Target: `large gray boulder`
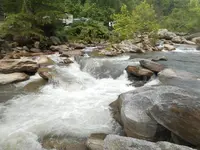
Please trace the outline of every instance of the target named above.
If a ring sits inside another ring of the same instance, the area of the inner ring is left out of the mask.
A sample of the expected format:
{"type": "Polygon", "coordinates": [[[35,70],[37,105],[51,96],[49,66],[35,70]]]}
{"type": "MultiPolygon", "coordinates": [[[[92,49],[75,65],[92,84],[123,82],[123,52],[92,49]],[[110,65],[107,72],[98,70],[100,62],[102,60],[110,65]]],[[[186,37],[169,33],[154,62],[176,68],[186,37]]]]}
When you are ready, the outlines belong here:
{"type": "Polygon", "coordinates": [[[0,85],[10,84],[11,83],[15,83],[27,80],[29,79],[29,76],[27,74],[23,73],[12,73],[10,74],[0,74],[0,85]]]}
{"type": "Polygon", "coordinates": [[[200,132],[199,128],[200,124],[200,99],[198,96],[189,94],[188,96],[187,94],[181,95],[176,93],[170,94],[166,93],[161,95],[163,100],[162,103],[157,103],[149,110],[150,114],[157,122],[165,127],[171,131],[175,134],[179,136],[186,141],[187,141],[192,144],[197,146],[200,145],[200,132]]]}
{"type": "Polygon", "coordinates": [[[29,74],[33,74],[37,72],[38,67],[37,63],[31,60],[25,59],[18,59],[20,60],[12,59],[4,59],[0,60],[0,73],[9,73],[20,72],[24,72],[29,74]]]}
{"type": "Polygon", "coordinates": [[[155,143],[142,140],[140,140],[132,138],[127,137],[123,137],[116,135],[109,135],[105,138],[104,143],[104,150],[194,150],[194,149],[184,146],[182,146],[174,144],[167,142],[159,142],[155,143]]]}
{"type": "Polygon", "coordinates": [[[156,104],[162,103],[164,101],[169,99],[175,95],[173,94],[175,94],[180,97],[180,99],[184,97],[185,96],[192,95],[190,100],[193,100],[193,93],[190,94],[190,93],[183,89],[173,86],[156,86],[154,87],[142,87],[130,92],[124,93],[119,96],[117,100],[110,104],[110,105],[112,109],[113,117],[122,125],[127,136],[142,139],[153,141],[158,140],[158,138],[163,140],[163,139],[167,138],[168,135],[166,136],[167,133],[164,128],[160,127],[156,121],[150,117],[149,118],[148,110],[156,104]]]}

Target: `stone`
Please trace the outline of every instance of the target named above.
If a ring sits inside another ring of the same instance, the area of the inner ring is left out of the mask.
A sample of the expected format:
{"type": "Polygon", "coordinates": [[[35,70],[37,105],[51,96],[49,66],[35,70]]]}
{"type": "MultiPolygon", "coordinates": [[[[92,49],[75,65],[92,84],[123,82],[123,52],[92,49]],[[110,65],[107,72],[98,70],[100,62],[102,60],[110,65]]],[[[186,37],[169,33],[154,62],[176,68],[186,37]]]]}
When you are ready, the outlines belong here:
{"type": "Polygon", "coordinates": [[[61,52],[68,51],[70,49],[68,45],[60,45],[56,46],[52,45],[51,47],[50,45],[50,50],[53,51],[57,51],[61,52]]]}
{"type": "Polygon", "coordinates": [[[192,43],[193,42],[197,44],[200,44],[200,37],[196,37],[192,39],[192,43]]]}
{"type": "Polygon", "coordinates": [[[44,80],[48,80],[47,81],[52,79],[53,78],[52,69],[50,68],[40,68],[38,69],[38,73],[44,80]]]}
{"type": "Polygon", "coordinates": [[[182,95],[175,93],[169,95],[168,93],[163,94],[162,97],[163,100],[162,103],[157,103],[149,109],[149,112],[152,117],[160,124],[166,128],[186,141],[196,146],[200,146],[200,132],[199,128],[200,124],[200,115],[199,117],[200,109],[200,96],[193,93],[189,94],[188,92],[182,95]]]}
{"type": "Polygon", "coordinates": [[[159,38],[161,39],[172,40],[175,36],[176,38],[176,34],[172,32],[170,32],[166,29],[159,29],[157,35],[158,33],[159,38]]]}
{"type": "MultiPolygon", "coordinates": [[[[127,93],[120,94],[117,100],[110,104],[111,110],[112,113],[115,120],[122,125],[126,135],[130,137],[152,141],[163,140],[169,139],[170,135],[169,131],[164,128],[165,127],[159,125],[150,115],[149,117],[149,109],[155,105],[156,103],[161,104],[172,97],[173,99],[173,95],[176,94],[181,98],[186,95],[186,96],[189,95],[193,96],[194,93],[187,92],[187,91],[181,88],[173,86],[158,86],[152,87],[144,86],[146,87],[142,87],[135,89],[137,90],[127,92],[127,93]]],[[[159,112],[158,115],[160,115],[159,112]]]]}
{"type": "Polygon", "coordinates": [[[168,68],[165,69],[158,74],[159,79],[162,84],[167,85],[171,85],[181,87],[186,89],[195,91],[195,92],[199,93],[200,83],[200,81],[198,79],[199,77],[191,73],[185,71],[179,70],[175,70],[168,68]]]}
{"type": "Polygon", "coordinates": [[[135,44],[134,40],[126,40],[122,41],[122,42],[118,44],[112,45],[113,48],[124,51],[126,53],[145,53],[145,51],[143,49],[136,45],[135,44]]]}
{"type": "Polygon", "coordinates": [[[180,44],[183,43],[184,39],[183,38],[179,36],[176,36],[172,38],[172,42],[180,44]]]}
{"type": "Polygon", "coordinates": [[[58,45],[62,44],[62,43],[59,38],[55,36],[51,36],[50,39],[53,45],[58,45]]]}
{"type": "Polygon", "coordinates": [[[87,139],[86,144],[88,149],[91,150],[103,150],[104,144],[104,140],[106,136],[106,134],[102,133],[94,133],[96,134],[91,134],[89,138],[87,139]]]}
{"type": "Polygon", "coordinates": [[[146,79],[147,80],[151,78],[151,77],[154,73],[151,71],[147,69],[142,68],[138,66],[128,66],[125,70],[127,71],[128,75],[129,76],[133,76],[137,77],[141,79],[146,79]]]}
{"type": "Polygon", "coordinates": [[[164,49],[170,51],[177,49],[173,46],[174,45],[169,44],[164,44],[164,49]]]}
{"type": "Polygon", "coordinates": [[[37,40],[34,44],[34,48],[39,49],[40,49],[40,42],[38,41],[37,40]]]}
{"type": "Polygon", "coordinates": [[[187,40],[185,40],[184,39],[183,44],[194,45],[197,43],[187,40]]]}
{"type": "Polygon", "coordinates": [[[85,48],[87,47],[83,44],[79,43],[70,43],[69,46],[72,47],[77,50],[78,48],[80,50],[85,48]]]}
{"type": "Polygon", "coordinates": [[[29,48],[27,46],[23,46],[23,48],[22,49],[26,51],[29,51],[29,48]]]}
{"type": "Polygon", "coordinates": [[[99,53],[99,55],[111,57],[117,56],[119,54],[117,52],[109,50],[101,50],[99,53]]]}
{"type": "Polygon", "coordinates": [[[44,55],[41,55],[37,62],[38,65],[41,66],[48,66],[53,65],[56,63],[48,57],[44,55]]]}
{"type": "Polygon", "coordinates": [[[157,57],[152,59],[152,61],[156,62],[159,61],[167,61],[168,60],[167,57],[163,56],[161,57],[157,57]]]}
{"type": "Polygon", "coordinates": [[[38,67],[37,63],[31,60],[27,59],[3,59],[1,60],[0,61],[0,73],[9,73],[20,72],[24,72],[30,74],[35,74],[37,71],[38,67]]]}
{"type": "Polygon", "coordinates": [[[27,80],[29,79],[29,76],[27,74],[23,73],[17,73],[3,74],[0,73],[0,85],[10,84],[11,83],[15,83],[27,80]]]}
{"type": "Polygon", "coordinates": [[[72,63],[73,63],[73,61],[69,59],[64,59],[63,62],[68,65],[72,63]]]}
{"type": "Polygon", "coordinates": [[[164,66],[158,63],[148,60],[143,60],[139,61],[141,66],[154,72],[157,73],[163,70],[164,68],[164,66]]]}
{"type": "Polygon", "coordinates": [[[188,147],[174,144],[167,142],[158,142],[156,143],[150,142],[143,140],[136,139],[128,137],[124,137],[116,135],[109,135],[105,138],[104,143],[104,150],[195,150],[195,149],[188,147]]]}
{"type": "Polygon", "coordinates": [[[78,56],[82,56],[83,54],[84,53],[80,50],[71,50],[69,51],[65,51],[61,52],[61,56],[64,57],[69,57],[78,56]]]}
{"type": "Polygon", "coordinates": [[[35,53],[40,53],[42,51],[40,49],[36,48],[32,48],[28,51],[35,53]]]}

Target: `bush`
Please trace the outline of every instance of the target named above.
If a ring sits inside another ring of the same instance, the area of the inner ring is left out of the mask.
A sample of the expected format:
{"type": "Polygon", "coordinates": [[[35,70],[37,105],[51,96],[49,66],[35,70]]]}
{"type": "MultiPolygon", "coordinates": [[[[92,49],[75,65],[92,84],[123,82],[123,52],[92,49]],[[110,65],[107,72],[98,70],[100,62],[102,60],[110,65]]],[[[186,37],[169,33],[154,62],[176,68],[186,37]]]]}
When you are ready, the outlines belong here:
{"type": "Polygon", "coordinates": [[[96,21],[92,20],[88,20],[90,21],[80,22],[73,23],[70,27],[67,27],[65,31],[68,36],[69,39],[73,39],[82,40],[87,42],[98,41],[102,39],[108,39],[109,37],[109,31],[107,27],[101,22],[96,21]]]}

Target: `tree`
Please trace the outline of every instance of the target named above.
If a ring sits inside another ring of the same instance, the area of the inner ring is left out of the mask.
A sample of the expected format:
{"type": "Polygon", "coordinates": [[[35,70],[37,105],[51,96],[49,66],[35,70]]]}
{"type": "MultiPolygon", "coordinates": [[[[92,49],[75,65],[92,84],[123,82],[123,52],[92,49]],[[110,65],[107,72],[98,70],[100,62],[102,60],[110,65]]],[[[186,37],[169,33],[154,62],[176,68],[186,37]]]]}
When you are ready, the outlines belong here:
{"type": "Polygon", "coordinates": [[[12,2],[8,0],[4,0],[4,7],[3,7],[6,13],[8,14],[4,24],[1,27],[1,32],[5,34],[4,35],[8,34],[13,35],[26,36],[30,36],[35,35],[41,37],[45,35],[50,35],[54,34],[55,27],[54,25],[64,13],[63,2],[63,0],[52,1],[50,0],[21,0],[12,2]],[[15,8],[16,5],[16,9],[12,9],[10,8],[15,8]],[[47,31],[48,29],[48,32],[44,32],[47,31]]]}
{"type": "Polygon", "coordinates": [[[123,5],[121,9],[121,13],[117,14],[114,15],[113,18],[116,23],[115,23],[114,27],[114,31],[120,35],[118,36],[122,39],[124,39],[132,37],[134,33],[137,33],[150,32],[158,29],[159,25],[156,19],[156,15],[154,10],[152,6],[150,5],[145,1],[143,2],[141,2],[130,14],[129,11],[127,9],[126,5],[123,5]]]}

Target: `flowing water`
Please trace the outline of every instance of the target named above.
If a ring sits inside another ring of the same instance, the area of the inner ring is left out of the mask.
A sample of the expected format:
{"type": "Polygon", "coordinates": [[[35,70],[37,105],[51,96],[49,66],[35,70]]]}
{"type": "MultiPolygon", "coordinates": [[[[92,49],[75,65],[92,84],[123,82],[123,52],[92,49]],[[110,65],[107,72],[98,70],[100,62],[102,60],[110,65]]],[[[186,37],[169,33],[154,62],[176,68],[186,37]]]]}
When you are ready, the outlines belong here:
{"type": "MultiPolygon", "coordinates": [[[[140,55],[136,55],[132,56],[133,60],[128,56],[123,56],[112,58],[92,58],[88,57],[82,58],[76,58],[76,62],[68,66],[53,66],[57,74],[53,82],[47,84],[43,83],[38,87],[40,78],[39,75],[35,75],[28,81],[13,85],[0,87],[0,103],[0,150],[44,150],[40,142],[43,137],[48,136],[58,136],[83,138],[88,136],[89,134],[98,132],[109,133],[118,133],[120,130],[120,126],[112,119],[108,105],[112,102],[117,99],[118,95],[127,91],[133,90],[136,88],[130,85],[131,82],[127,80],[127,75],[124,70],[127,65],[133,65],[137,64],[141,57],[146,58],[163,55],[168,55],[166,56],[173,60],[168,62],[172,67],[181,69],[188,68],[187,71],[200,75],[200,67],[198,66],[200,53],[190,48],[188,52],[178,49],[174,52],[165,52],[140,55]],[[26,87],[31,84],[33,87],[33,91],[26,92],[26,87]],[[35,82],[34,87],[31,82],[35,82]]],[[[150,86],[159,82],[157,79],[146,84],[150,86]]],[[[55,61],[59,61],[58,57],[55,55],[50,57],[55,61]]]]}

